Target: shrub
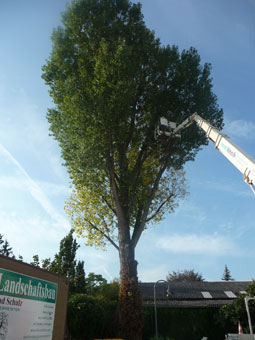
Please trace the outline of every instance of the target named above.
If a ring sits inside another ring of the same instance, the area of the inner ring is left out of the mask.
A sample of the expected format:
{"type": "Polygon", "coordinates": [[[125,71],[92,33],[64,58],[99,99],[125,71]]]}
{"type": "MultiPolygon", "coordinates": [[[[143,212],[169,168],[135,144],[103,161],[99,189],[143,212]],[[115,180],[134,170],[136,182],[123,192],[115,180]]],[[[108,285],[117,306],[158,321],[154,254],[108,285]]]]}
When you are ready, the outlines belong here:
{"type": "Polygon", "coordinates": [[[90,340],[96,338],[103,338],[107,337],[112,338],[116,336],[118,332],[118,326],[116,321],[116,317],[117,301],[107,299],[101,296],[89,296],[85,294],[77,294],[70,297],[68,303],[68,314],[67,318],[68,328],[73,340],[90,340]]]}

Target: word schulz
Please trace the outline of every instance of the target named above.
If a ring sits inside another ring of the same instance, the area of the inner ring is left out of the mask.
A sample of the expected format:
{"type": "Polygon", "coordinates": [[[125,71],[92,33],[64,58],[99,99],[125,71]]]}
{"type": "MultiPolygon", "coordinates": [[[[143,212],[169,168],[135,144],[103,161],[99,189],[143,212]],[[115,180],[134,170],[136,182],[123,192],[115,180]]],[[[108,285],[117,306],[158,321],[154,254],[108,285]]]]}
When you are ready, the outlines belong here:
{"type": "Polygon", "coordinates": [[[10,298],[2,297],[4,298],[0,298],[0,304],[4,304],[12,306],[22,306],[22,302],[19,298],[19,300],[15,300],[14,298],[10,298]]]}

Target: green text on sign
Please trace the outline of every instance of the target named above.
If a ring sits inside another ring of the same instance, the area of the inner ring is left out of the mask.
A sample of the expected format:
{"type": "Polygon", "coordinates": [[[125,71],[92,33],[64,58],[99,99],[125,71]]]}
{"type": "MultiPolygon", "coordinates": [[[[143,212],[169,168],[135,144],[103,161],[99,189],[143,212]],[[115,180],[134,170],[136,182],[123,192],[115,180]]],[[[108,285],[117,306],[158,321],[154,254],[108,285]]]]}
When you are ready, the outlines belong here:
{"type": "Polygon", "coordinates": [[[57,284],[52,282],[41,280],[37,278],[32,277],[18,273],[10,271],[0,268],[0,295],[4,295],[9,296],[47,302],[56,303],[57,289],[57,284]]]}

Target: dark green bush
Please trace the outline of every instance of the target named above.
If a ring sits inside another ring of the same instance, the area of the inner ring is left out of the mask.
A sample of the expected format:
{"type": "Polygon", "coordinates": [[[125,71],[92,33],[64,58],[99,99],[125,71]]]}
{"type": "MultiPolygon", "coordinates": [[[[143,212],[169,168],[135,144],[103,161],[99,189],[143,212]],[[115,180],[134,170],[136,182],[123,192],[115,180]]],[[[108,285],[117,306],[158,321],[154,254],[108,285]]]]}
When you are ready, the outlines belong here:
{"type": "MultiPolygon", "coordinates": [[[[219,309],[215,308],[195,309],[176,309],[158,308],[157,312],[158,326],[158,332],[162,339],[189,340],[201,340],[202,336],[207,336],[209,340],[217,339],[218,340],[224,339],[225,330],[223,325],[219,321],[219,309]]],[[[145,320],[143,338],[145,340],[152,338],[155,334],[155,328],[154,307],[147,308],[144,309],[145,320]]]]}
{"type": "Polygon", "coordinates": [[[68,328],[72,338],[72,340],[91,340],[97,338],[106,338],[104,337],[112,338],[116,337],[118,330],[117,317],[116,313],[117,307],[117,301],[107,299],[101,296],[89,296],[85,294],[77,294],[70,297],[68,303],[68,314],[67,318],[68,328]]]}

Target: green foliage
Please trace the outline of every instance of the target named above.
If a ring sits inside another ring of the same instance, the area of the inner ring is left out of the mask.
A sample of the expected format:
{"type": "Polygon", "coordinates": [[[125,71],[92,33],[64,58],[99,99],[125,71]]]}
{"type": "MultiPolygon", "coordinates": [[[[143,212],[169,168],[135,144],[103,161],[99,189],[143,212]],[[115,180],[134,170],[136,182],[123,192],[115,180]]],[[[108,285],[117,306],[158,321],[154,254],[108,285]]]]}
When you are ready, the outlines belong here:
{"type": "MultiPolygon", "coordinates": [[[[255,296],[255,280],[248,287],[245,294],[241,294],[234,300],[232,304],[223,306],[221,310],[222,323],[228,326],[229,332],[236,332],[238,323],[240,320],[244,333],[249,333],[248,317],[246,311],[244,299],[245,295],[253,297],[255,296]]],[[[254,325],[255,315],[255,303],[252,299],[249,303],[249,307],[251,318],[253,325],[254,325]]],[[[255,332],[255,326],[253,327],[253,332],[255,332]]]]}
{"type": "Polygon", "coordinates": [[[181,282],[198,281],[204,281],[204,279],[200,273],[194,271],[194,269],[190,269],[192,270],[176,271],[174,271],[168,274],[166,278],[167,281],[177,282],[181,282]]]}
{"type": "MultiPolygon", "coordinates": [[[[107,240],[119,251],[122,284],[125,275],[137,285],[136,262],[134,256],[134,250],[144,230],[149,223],[158,223],[166,212],[172,212],[186,193],[183,165],[189,160],[193,160],[203,144],[207,144],[206,136],[194,125],[184,131],[181,140],[172,139],[163,145],[154,140],[154,131],[159,118],[163,115],[169,120],[180,123],[195,111],[220,129],[223,125],[223,112],[218,108],[217,99],[212,90],[211,68],[209,64],[202,65],[198,52],[193,48],[180,52],[176,46],[162,46],[152,31],[145,26],[140,4],[133,4],[128,0],[74,0],[63,16],[63,26],[55,29],[52,36],[53,46],[52,53],[43,68],[43,78],[49,87],[55,107],[48,110],[47,117],[52,135],[59,143],[64,161],[71,178],[73,186],[72,194],[66,205],[66,211],[70,215],[72,224],[78,233],[85,236],[89,245],[104,246],[107,240]]],[[[131,296],[129,300],[130,316],[137,313],[135,300],[131,308],[131,296]]],[[[135,331],[126,340],[140,340],[135,331]]]]}
{"type": "Polygon", "coordinates": [[[63,16],[63,26],[56,29],[52,36],[53,48],[50,58],[43,67],[43,78],[50,89],[50,94],[54,101],[55,108],[49,110],[47,115],[52,134],[59,143],[65,163],[74,185],[74,191],[67,205],[67,210],[71,215],[73,224],[81,235],[85,230],[89,245],[103,245],[105,238],[114,241],[116,226],[123,228],[134,228],[133,246],[137,244],[146,223],[160,221],[166,211],[171,212],[181,197],[185,196],[184,176],[181,170],[184,163],[189,160],[194,160],[196,154],[202,145],[207,143],[206,137],[195,125],[184,131],[181,141],[172,140],[163,147],[154,141],[153,133],[157,122],[162,113],[167,119],[179,123],[196,111],[218,128],[222,128],[222,112],[218,106],[216,97],[212,91],[212,83],[209,64],[200,65],[200,57],[194,48],[180,52],[176,46],[162,46],[151,31],[145,26],[140,4],[133,4],[127,0],[80,0],[73,2],[63,16]],[[118,223],[124,217],[125,221],[118,223]]]}
{"type": "Polygon", "coordinates": [[[75,260],[76,254],[76,252],[79,247],[76,240],[73,237],[73,230],[71,230],[68,235],[61,240],[60,245],[59,251],[56,255],[49,268],[52,271],[61,275],[65,276],[71,280],[73,280],[75,276],[76,258],[75,260]]]}
{"type": "Polygon", "coordinates": [[[84,293],[86,289],[85,287],[86,287],[85,273],[84,268],[84,261],[78,261],[78,263],[76,266],[75,271],[74,288],[75,292],[80,293],[84,293]]]}
{"type": "Polygon", "coordinates": [[[47,259],[44,259],[41,261],[42,265],[41,263],[42,268],[46,270],[50,270],[51,260],[50,258],[45,258],[47,259]]]}
{"type": "Polygon", "coordinates": [[[69,279],[69,294],[77,293],[81,293],[85,292],[85,280],[84,261],[79,261],[77,265],[76,256],[76,252],[79,247],[78,243],[73,237],[73,230],[71,230],[68,235],[61,240],[60,245],[59,252],[55,256],[53,261],[49,264],[49,259],[45,259],[43,264],[48,270],[64,276],[69,279]]]}
{"type": "Polygon", "coordinates": [[[3,255],[9,257],[15,258],[14,254],[13,253],[12,248],[7,240],[8,239],[4,240],[3,239],[3,235],[0,234],[0,255],[3,255]]]}
{"type": "MultiPolygon", "coordinates": [[[[201,340],[204,336],[208,337],[208,340],[223,339],[225,338],[226,331],[223,325],[219,321],[219,309],[215,308],[195,309],[179,309],[157,308],[159,338],[166,340],[170,339],[177,340],[201,340]]],[[[144,309],[145,321],[143,339],[146,340],[152,338],[152,340],[155,333],[154,308],[148,307],[144,309]]]]}
{"type": "Polygon", "coordinates": [[[42,267],[42,268],[66,277],[69,279],[69,294],[78,293],[84,293],[86,284],[85,280],[84,261],[76,261],[76,253],[79,246],[77,242],[73,237],[73,230],[71,230],[60,242],[59,252],[55,256],[53,261],[49,258],[43,259],[40,265],[40,260],[38,255],[34,255],[31,264],[37,267],[42,267]]]}
{"type": "Polygon", "coordinates": [[[89,273],[89,279],[85,281],[90,283],[86,287],[86,294],[74,294],[69,298],[68,305],[68,317],[67,321],[69,330],[73,340],[90,340],[96,338],[103,338],[107,337],[110,338],[119,337],[118,308],[119,282],[115,281],[108,283],[106,281],[101,275],[97,275],[93,273],[89,273]]]}
{"type": "Polygon", "coordinates": [[[69,298],[68,305],[68,327],[73,339],[76,340],[89,340],[97,338],[113,338],[117,336],[118,332],[118,325],[116,321],[117,299],[119,295],[115,294],[114,299],[110,299],[104,296],[98,295],[94,296],[83,294],[76,294],[69,298]]]}
{"type": "Polygon", "coordinates": [[[102,277],[102,275],[93,273],[90,272],[86,278],[85,281],[86,289],[86,293],[90,295],[96,295],[101,288],[107,284],[107,280],[102,277]]]}
{"type": "Polygon", "coordinates": [[[40,263],[39,256],[38,255],[34,255],[33,258],[33,260],[30,264],[36,267],[40,267],[40,263]]]}
{"type": "Polygon", "coordinates": [[[109,283],[104,283],[97,287],[97,294],[100,296],[102,296],[108,300],[113,301],[118,301],[120,286],[120,285],[118,281],[113,281],[109,283]]]}

